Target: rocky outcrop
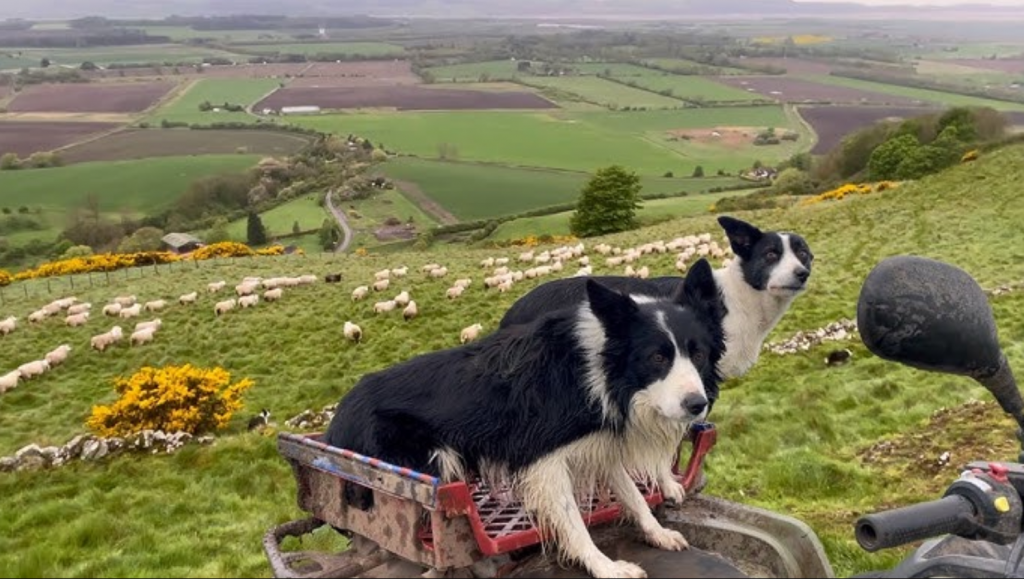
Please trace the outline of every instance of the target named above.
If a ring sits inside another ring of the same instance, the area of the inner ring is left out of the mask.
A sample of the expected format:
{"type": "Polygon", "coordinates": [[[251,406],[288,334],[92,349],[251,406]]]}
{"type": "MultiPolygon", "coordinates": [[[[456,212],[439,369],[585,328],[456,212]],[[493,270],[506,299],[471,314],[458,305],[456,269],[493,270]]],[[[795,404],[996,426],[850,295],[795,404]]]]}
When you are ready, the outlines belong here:
{"type": "Polygon", "coordinates": [[[75,460],[95,461],[125,452],[172,453],[188,443],[210,444],[214,437],[209,435],[197,437],[183,431],[168,433],[161,431],[146,430],[123,438],[119,437],[104,438],[88,435],[78,435],[62,446],[40,446],[36,444],[30,444],[21,448],[13,455],[0,458],[0,472],[9,472],[58,467],[75,460]]]}

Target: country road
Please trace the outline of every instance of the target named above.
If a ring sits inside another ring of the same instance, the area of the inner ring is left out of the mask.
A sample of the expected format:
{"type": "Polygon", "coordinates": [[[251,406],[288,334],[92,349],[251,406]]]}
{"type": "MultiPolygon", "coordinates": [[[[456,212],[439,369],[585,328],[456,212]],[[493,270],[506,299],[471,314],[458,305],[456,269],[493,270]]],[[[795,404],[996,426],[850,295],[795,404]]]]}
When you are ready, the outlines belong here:
{"type": "Polygon", "coordinates": [[[337,254],[346,251],[351,242],[353,237],[353,233],[343,212],[339,211],[333,204],[332,195],[332,191],[327,191],[325,199],[325,204],[338,223],[342,231],[343,239],[337,245],[334,250],[337,254]]]}

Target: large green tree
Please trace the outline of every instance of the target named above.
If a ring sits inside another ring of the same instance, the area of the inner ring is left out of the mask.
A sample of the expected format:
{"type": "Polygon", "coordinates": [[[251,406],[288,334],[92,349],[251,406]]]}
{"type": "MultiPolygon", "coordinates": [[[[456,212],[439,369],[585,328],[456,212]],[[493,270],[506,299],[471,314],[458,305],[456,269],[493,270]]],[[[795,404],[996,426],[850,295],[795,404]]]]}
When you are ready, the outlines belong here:
{"type": "Polygon", "coordinates": [[[642,187],[638,176],[619,165],[613,165],[598,170],[583,188],[570,222],[570,230],[576,237],[588,237],[628,230],[636,227],[636,211],[641,207],[639,195],[642,187]]]}
{"type": "Polygon", "coordinates": [[[267,235],[266,230],[258,213],[253,212],[249,212],[247,223],[247,243],[251,246],[259,246],[267,243],[267,235]]]}

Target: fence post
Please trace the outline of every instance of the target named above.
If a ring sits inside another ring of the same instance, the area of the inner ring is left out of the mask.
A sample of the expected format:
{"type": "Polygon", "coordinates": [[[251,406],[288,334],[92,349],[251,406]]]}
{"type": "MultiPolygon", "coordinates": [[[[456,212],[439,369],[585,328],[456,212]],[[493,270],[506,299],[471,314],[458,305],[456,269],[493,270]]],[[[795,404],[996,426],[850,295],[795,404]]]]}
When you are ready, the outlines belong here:
{"type": "Polygon", "coordinates": [[[0,287],[0,305],[5,305],[5,299],[4,292],[2,287],[0,287]]]}
{"type": "Polygon", "coordinates": [[[69,280],[71,289],[73,290],[75,289],[74,280],[74,276],[73,274],[69,276],[69,280]]]}
{"type": "Polygon", "coordinates": [[[104,271],[106,280],[108,287],[110,284],[110,275],[109,270],[106,270],[104,271]]]}
{"type": "Polygon", "coordinates": [[[52,294],[52,291],[49,277],[47,277],[46,280],[46,284],[48,292],[48,293],[52,294]]]}
{"type": "Polygon", "coordinates": [[[153,265],[154,271],[156,275],[159,275],[158,266],[157,262],[155,261],[154,260],[153,265]]]}
{"type": "Polygon", "coordinates": [[[26,299],[28,298],[27,283],[23,283],[22,286],[23,287],[24,295],[26,299]]]}
{"type": "Polygon", "coordinates": [[[89,283],[89,287],[92,288],[93,286],[93,280],[91,275],[91,271],[86,273],[88,274],[87,275],[89,283]]]}

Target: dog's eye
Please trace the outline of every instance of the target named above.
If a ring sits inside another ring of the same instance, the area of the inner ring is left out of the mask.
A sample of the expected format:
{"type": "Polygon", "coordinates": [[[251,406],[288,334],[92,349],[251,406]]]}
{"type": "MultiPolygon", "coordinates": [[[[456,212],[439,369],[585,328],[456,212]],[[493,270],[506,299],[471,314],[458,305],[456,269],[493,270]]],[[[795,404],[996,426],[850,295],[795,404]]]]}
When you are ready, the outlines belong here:
{"type": "Polygon", "coordinates": [[[799,250],[801,251],[797,252],[797,257],[801,260],[806,260],[810,257],[808,252],[803,250],[799,250]]]}
{"type": "Polygon", "coordinates": [[[663,365],[668,362],[667,358],[663,355],[659,353],[652,354],[651,361],[656,365],[663,365]]]}
{"type": "Polygon", "coordinates": [[[767,261],[775,261],[779,258],[779,254],[777,252],[773,251],[769,251],[764,256],[767,261]]]}
{"type": "Polygon", "coordinates": [[[705,353],[699,350],[694,352],[690,355],[691,362],[696,366],[700,366],[704,364],[706,357],[705,353]]]}

